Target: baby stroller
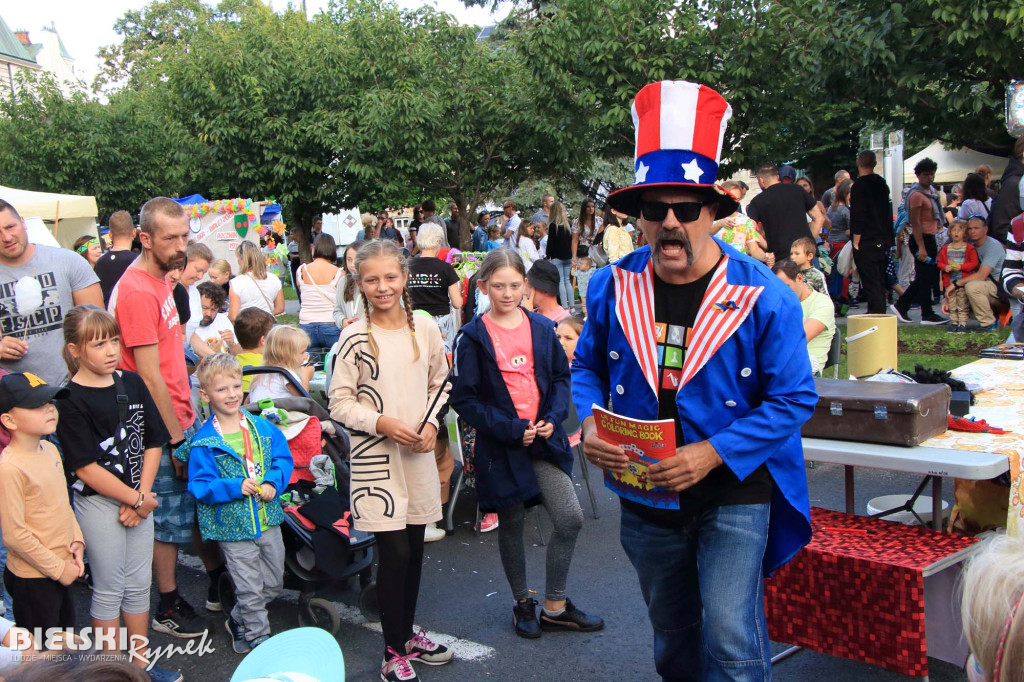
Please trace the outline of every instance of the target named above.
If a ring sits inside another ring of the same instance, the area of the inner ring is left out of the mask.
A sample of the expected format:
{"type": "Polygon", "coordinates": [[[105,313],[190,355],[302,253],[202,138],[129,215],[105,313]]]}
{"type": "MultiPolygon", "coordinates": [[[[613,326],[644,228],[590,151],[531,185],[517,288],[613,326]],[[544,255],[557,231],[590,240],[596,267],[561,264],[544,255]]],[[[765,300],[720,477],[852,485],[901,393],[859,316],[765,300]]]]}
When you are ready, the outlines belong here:
{"type": "MultiPolygon", "coordinates": [[[[327,410],[314,401],[285,369],[273,367],[248,367],[243,370],[245,376],[277,373],[286,377],[302,396],[274,400],[274,409],[301,413],[334,426],[334,436],[325,432],[315,437],[315,445],[310,445],[307,428],[288,442],[296,465],[291,481],[283,494],[284,520],[281,527],[285,551],[284,589],[299,590],[299,608],[298,621],[301,626],[320,627],[335,635],[340,625],[339,613],[331,601],[316,596],[318,590],[343,586],[353,576],[359,576],[358,608],[367,621],[379,621],[375,584],[372,579],[375,539],[373,534],[350,528],[348,518],[349,437],[344,428],[332,420],[327,410]],[[334,483],[318,491],[310,473],[310,461],[314,454],[325,454],[334,466],[334,483]]],[[[230,612],[235,602],[233,584],[226,571],[220,579],[219,589],[225,612],[230,612]]],[[[258,415],[265,409],[258,404],[249,404],[243,408],[258,415]]]]}

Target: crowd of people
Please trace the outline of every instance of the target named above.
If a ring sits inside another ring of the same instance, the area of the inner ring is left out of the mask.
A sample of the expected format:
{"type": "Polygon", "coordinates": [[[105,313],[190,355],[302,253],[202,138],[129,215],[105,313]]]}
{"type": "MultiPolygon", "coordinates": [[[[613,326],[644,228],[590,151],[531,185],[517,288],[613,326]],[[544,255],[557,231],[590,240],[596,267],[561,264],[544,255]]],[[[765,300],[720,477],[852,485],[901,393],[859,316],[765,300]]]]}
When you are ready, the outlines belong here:
{"type": "MultiPolygon", "coordinates": [[[[335,239],[314,224],[309,254],[290,244],[292,282],[300,300],[298,325],[277,324],[285,305],[284,285],[253,241],[241,241],[234,266],[188,238],[188,217],[178,202],[158,196],[141,207],[138,231],[127,211],[111,215],[108,248],[90,236],[66,250],[31,244],[17,208],[0,200],[0,439],[0,508],[7,620],[0,619],[0,672],[24,658],[10,643],[28,630],[78,626],[69,587],[90,569],[92,628],[128,630],[134,664],[153,680],[181,681],[180,673],[149,665],[144,639],[150,629],[178,638],[202,636],[207,623],[176,589],[179,547],[191,544],[208,574],[207,612],[223,611],[219,586],[228,573],[236,599],[223,623],[238,654],[261,646],[271,635],[266,605],[283,590],[282,497],[299,466],[280,427],[244,405],[300,396],[314,378],[313,350],[331,349],[335,365],[326,388],[330,414],[351,436],[349,503],[353,528],[376,536],[383,682],[417,680],[414,664],[443,665],[453,660],[453,651],[414,628],[425,544],[445,537],[439,527],[454,467],[443,414],[450,405],[466,432],[483,532],[496,531],[517,636],[534,640],[546,632],[595,632],[605,623],[568,598],[567,579],[583,517],[572,480],[572,443],[581,443],[589,464],[616,475],[630,464],[626,450],[599,437],[592,406],[609,406],[626,418],[672,421],[678,450],[649,467],[649,481],[673,497],[665,508],[621,500],[621,543],[638,577],[654,635],[655,668],[664,679],[771,679],[763,594],[763,576],[788,562],[811,536],[800,429],[818,402],[812,377],[826,366],[839,315],[860,296],[873,314],[891,308],[905,322],[916,303],[924,324],[947,323],[932,310],[939,299],[953,331],[964,331],[971,317],[989,329],[1024,295],[1024,235],[1009,228],[1020,210],[1024,141],[1018,141],[994,203],[982,168],[946,203],[933,186],[935,163],[925,159],[897,212],[870,150],[857,156],[857,178],[842,170],[822,199],[791,167],[766,164],[756,172],[761,192],[741,209],[748,186],[736,181],[715,184],[721,136],[664,137],[643,129],[698,115],[708,129],[724,130],[731,111],[717,92],[689,83],[663,81],[637,94],[636,183],[610,194],[601,214],[588,198],[571,220],[567,206],[549,194],[528,221],[506,200],[500,217],[482,213],[464,240],[455,204],[444,221],[431,200],[419,205],[407,231],[382,210],[339,255],[335,239]],[[527,508],[543,504],[555,527],[546,549],[544,599],[531,597],[523,535],[527,508]],[[486,254],[466,282],[450,262],[459,249],[486,254]],[[281,370],[250,377],[243,368],[262,366],[281,370]],[[571,410],[581,427],[566,433],[571,410]],[[695,113],[696,92],[710,105],[695,113]]],[[[1024,627],[1013,628],[1021,577],[971,569],[964,599],[979,680],[1016,667],[1024,627]]],[[[1019,542],[990,550],[1024,554],[1019,542]]]]}

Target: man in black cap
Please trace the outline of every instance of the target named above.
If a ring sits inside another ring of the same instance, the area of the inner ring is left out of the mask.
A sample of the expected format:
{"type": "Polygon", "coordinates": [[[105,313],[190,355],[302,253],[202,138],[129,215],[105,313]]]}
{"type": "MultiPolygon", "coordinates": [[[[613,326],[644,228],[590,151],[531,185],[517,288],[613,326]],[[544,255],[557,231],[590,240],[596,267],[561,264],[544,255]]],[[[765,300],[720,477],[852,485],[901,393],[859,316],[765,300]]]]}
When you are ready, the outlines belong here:
{"type": "Polygon", "coordinates": [[[569,312],[560,305],[558,297],[560,278],[558,270],[555,265],[545,260],[540,260],[533,263],[527,274],[527,279],[533,291],[532,301],[534,310],[555,322],[557,324],[570,316],[569,312]]]}

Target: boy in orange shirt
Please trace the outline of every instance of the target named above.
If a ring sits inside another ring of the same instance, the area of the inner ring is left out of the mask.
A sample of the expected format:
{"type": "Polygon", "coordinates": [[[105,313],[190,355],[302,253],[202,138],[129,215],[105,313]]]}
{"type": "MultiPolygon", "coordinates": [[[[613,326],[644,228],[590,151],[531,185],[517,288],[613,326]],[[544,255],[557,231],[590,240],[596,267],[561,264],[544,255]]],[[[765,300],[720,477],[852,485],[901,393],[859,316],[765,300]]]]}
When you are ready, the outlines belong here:
{"type": "Polygon", "coordinates": [[[26,629],[71,628],[75,625],[73,600],[68,586],[84,573],[83,554],[85,545],[82,532],[71,508],[61,459],[54,445],[41,437],[55,433],[58,415],[53,399],[67,396],[67,389],[48,385],[30,372],[5,375],[0,381],[0,422],[11,434],[11,442],[0,454],[0,526],[9,553],[3,583],[13,599],[14,620],[18,626],[26,629]]]}

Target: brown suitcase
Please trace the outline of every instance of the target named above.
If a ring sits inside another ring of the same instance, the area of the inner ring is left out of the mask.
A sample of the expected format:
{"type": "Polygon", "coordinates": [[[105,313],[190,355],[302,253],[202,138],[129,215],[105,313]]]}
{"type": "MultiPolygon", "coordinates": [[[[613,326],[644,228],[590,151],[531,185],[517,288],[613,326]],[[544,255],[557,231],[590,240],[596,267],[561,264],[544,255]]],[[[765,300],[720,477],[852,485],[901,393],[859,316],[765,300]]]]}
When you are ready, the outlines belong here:
{"type": "Polygon", "coordinates": [[[802,429],[802,436],[807,437],[909,446],[915,446],[930,438],[946,431],[951,391],[946,384],[905,384],[816,378],[815,383],[819,398],[814,414],[802,429]]]}

